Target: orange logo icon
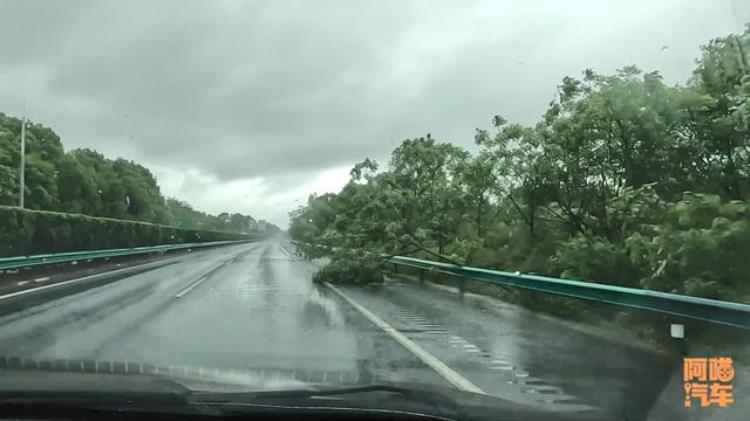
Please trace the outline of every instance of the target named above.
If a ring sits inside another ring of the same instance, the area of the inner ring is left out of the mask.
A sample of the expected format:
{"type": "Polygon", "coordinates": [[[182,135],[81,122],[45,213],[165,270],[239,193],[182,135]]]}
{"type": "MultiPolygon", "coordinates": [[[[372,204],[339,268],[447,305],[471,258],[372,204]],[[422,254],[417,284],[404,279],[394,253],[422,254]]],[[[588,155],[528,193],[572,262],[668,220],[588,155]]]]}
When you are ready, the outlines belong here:
{"type": "Polygon", "coordinates": [[[731,383],[735,375],[732,359],[728,357],[708,358],[699,357],[695,358],[683,358],[683,377],[685,393],[684,407],[690,407],[694,399],[698,400],[702,408],[715,404],[723,407],[734,402],[732,391],[733,387],[731,383]]]}

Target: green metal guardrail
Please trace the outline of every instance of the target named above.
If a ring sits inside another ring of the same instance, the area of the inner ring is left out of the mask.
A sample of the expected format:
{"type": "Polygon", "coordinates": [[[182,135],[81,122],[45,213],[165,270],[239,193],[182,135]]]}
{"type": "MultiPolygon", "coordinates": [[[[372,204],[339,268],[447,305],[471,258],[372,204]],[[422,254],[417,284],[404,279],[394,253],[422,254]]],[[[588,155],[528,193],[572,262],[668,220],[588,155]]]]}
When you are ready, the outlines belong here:
{"type": "Polygon", "coordinates": [[[639,309],[745,329],[750,329],[750,305],[633,288],[628,288],[610,285],[498,271],[450,264],[402,256],[396,256],[389,259],[391,263],[427,270],[433,270],[461,277],[529,290],[639,309]]]}
{"type": "Polygon", "coordinates": [[[9,270],[43,265],[81,261],[86,261],[96,259],[144,254],[155,253],[162,253],[166,251],[214,246],[245,242],[245,240],[237,241],[225,241],[198,243],[169,244],[153,246],[113,249],[81,251],[38,255],[0,258],[0,270],[9,270]]]}

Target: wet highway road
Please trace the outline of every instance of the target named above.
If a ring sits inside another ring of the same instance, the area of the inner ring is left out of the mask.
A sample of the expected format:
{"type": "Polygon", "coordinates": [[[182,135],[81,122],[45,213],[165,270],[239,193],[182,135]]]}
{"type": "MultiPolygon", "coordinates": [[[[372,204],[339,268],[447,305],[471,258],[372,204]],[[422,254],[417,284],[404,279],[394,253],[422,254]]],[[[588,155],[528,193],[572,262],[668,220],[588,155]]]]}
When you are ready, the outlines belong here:
{"type": "MultiPolygon", "coordinates": [[[[406,381],[450,386],[450,382],[412,351],[403,346],[333,290],[310,282],[316,266],[296,259],[280,241],[267,241],[205,250],[173,259],[171,264],[0,317],[0,355],[46,360],[63,359],[142,362],[162,366],[183,366],[253,372],[265,377],[295,369],[297,378],[326,382],[406,381]]],[[[653,353],[611,342],[496,300],[464,297],[434,286],[403,280],[372,287],[340,287],[340,291],[484,392],[515,401],[563,410],[594,406],[614,414],[627,414],[636,418],[645,417],[672,376],[675,365],[653,353]]],[[[676,401],[660,405],[660,415],[681,419],[679,394],[676,401]]]]}
{"type": "Polygon", "coordinates": [[[70,359],[143,362],[163,367],[180,366],[243,370],[262,369],[269,373],[281,369],[297,369],[310,376],[310,380],[339,381],[343,376],[348,380],[381,376],[394,381],[417,381],[423,383],[446,383],[443,379],[426,367],[383,332],[326,289],[312,284],[309,279],[316,268],[292,258],[276,241],[211,249],[178,258],[174,263],[102,286],[35,306],[0,318],[0,355],[30,358],[37,360],[70,359]]]}

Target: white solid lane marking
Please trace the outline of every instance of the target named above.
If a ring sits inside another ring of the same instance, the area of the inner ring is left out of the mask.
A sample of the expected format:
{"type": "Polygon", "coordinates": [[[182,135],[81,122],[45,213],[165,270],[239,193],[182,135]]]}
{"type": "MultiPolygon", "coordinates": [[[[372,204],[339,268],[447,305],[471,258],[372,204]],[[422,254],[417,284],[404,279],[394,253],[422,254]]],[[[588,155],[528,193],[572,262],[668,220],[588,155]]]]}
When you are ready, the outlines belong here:
{"type": "Polygon", "coordinates": [[[175,257],[153,262],[148,262],[110,271],[104,272],[70,280],[37,287],[11,293],[0,296],[0,300],[2,300],[23,295],[61,286],[75,283],[102,276],[108,276],[119,273],[126,272],[139,268],[151,266],[158,266],[164,263],[182,259],[182,256],[175,257]]]}
{"type": "Polygon", "coordinates": [[[163,261],[149,262],[132,266],[126,268],[109,271],[91,275],[66,281],[46,285],[15,292],[0,296],[0,300],[6,299],[39,291],[57,287],[65,285],[79,282],[93,278],[104,276],[109,276],[113,274],[130,271],[146,266],[153,265],[157,265],[164,262],[172,260],[173,259],[167,259],[163,261]]]}
{"type": "Polygon", "coordinates": [[[475,393],[485,394],[484,391],[457,372],[425,350],[389,324],[378,317],[363,306],[334,286],[329,283],[325,283],[326,286],[335,292],[373,323],[384,331],[395,340],[415,355],[421,360],[458,389],[475,393]]]}
{"type": "Polygon", "coordinates": [[[202,283],[208,278],[204,276],[200,278],[195,282],[186,288],[175,295],[175,298],[181,298],[188,293],[194,289],[202,283]]]}

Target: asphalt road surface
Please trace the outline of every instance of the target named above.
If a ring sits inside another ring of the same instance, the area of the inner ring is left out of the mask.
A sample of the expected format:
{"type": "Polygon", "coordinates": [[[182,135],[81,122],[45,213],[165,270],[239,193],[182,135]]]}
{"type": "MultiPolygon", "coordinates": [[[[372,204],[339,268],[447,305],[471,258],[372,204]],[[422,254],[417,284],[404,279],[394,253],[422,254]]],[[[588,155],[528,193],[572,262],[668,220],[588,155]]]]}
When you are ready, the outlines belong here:
{"type": "Polygon", "coordinates": [[[481,297],[460,297],[449,290],[404,279],[373,287],[341,287],[336,290],[310,282],[316,266],[298,258],[279,240],[202,250],[170,260],[168,264],[117,281],[35,305],[0,317],[0,355],[43,360],[68,359],[146,363],[164,367],[180,366],[280,379],[288,377],[304,381],[331,383],[361,383],[382,380],[437,384],[452,387],[468,384],[486,393],[525,403],[563,410],[590,406],[636,419],[651,414],[678,419],[685,417],[679,390],[664,389],[675,382],[677,363],[652,352],[594,335],[561,321],[538,316],[514,306],[481,297]]]}

